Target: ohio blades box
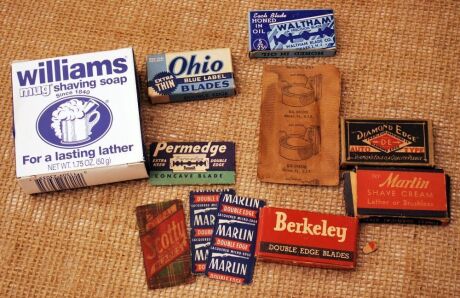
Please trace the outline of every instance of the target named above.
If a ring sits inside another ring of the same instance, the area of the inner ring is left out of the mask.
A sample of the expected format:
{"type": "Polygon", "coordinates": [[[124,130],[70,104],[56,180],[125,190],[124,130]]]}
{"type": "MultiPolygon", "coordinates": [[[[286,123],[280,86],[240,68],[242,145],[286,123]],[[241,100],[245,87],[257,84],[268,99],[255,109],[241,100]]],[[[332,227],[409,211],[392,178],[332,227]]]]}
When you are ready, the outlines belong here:
{"type": "Polygon", "coordinates": [[[249,39],[249,57],[254,58],[287,57],[328,56],[334,56],[336,52],[336,46],[335,23],[333,10],[329,9],[318,9],[316,10],[272,10],[250,11],[248,17],[249,39]]]}
{"type": "Polygon", "coordinates": [[[342,153],[341,166],[358,165],[404,166],[417,166],[430,167],[434,166],[434,156],[432,126],[431,121],[427,120],[395,119],[341,119],[342,145],[342,153]]]}
{"type": "Polygon", "coordinates": [[[154,185],[187,185],[210,184],[235,184],[235,143],[231,142],[153,142],[150,147],[150,183],[154,185]]]}
{"type": "Polygon", "coordinates": [[[357,254],[357,240],[359,229],[359,223],[356,217],[334,215],[275,207],[263,207],[260,212],[256,253],[256,257],[260,260],[327,268],[346,269],[355,269],[357,254]]]}
{"type": "Polygon", "coordinates": [[[220,49],[213,49],[184,52],[155,54],[147,57],[148,94],[152,103],[164,103],[206,99],[211,98],[231,96],[235,94],[235,85],[233,77],[233,71],[230,48],[222,48],[220,49]]]}
{"type": "Polygon", "coordinates": [[[358,217],[361,222],[429,224],[433,225],[448,224],[450,220],[450,207],[449,203],[450,191],[450,178],[440,169],[415,169],[393,168],[359,168],[344,174],[344,196],[347,215],[358,217]]]}
{"type": "Polygon", "coordinates": [[[16,172],[20,184],[26,193],[38,193],[148,177],[145,165],[138,102],[138,95],[133,50],[129,48],[116,50],[37,60],[12,63],[12,78],[15,140],[16,172]]]}

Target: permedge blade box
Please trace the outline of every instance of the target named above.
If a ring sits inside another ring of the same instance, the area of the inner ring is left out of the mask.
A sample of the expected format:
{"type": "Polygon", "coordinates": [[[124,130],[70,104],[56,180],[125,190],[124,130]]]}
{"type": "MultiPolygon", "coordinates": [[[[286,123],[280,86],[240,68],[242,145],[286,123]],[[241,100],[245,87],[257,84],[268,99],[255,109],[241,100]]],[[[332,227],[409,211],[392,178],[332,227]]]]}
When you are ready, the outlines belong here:
{"type": "Polygon", "coordinates": [[[342,153],[341,166],[358,165],[406,166],[434,167],[434,156],[432,126],[431,121],[427,120],[395,119],[347,119],[341,118],[342,144],[342,153]]]}
{"type": "Polygon", "coordinates": [[[359,221],[353,217],[326,214],[297,210],[273,207],[265,207],[260,211],[256,256],[260,260],[327,268],[348,269],[355,269],[357,253],[357,240],[359,229],[359,221]]]}
{"type": "Polygon", "coordinates": [[[318,10],[272,10],[250,11],[248,16],[249,38],[249,57],[254,58],[287,57],[326,56],[333,56],[336,52],[335,22],[334,17],[333,10],[329,9],[320,9],[318,10]]]}
{"type": "Polygon", "coordinates": [[[148,94],[152,103],[164,103],[186,101],[231,96],[235,94],[235,85],[233,77],[233,71],[230,48],[223,48],[221,49],[212,49],[186,52],[155,54],[147,57],[148,94]]]}
{"type": "Polygon", "coordinates": [[[154,185],[187,185],[210,184],[235,184],[235,143],[231,142],[153,142],[150,148],[150,183],[154,185]]]}
{"type": "Polygon", "coordinates": [[[223,193],[219,200],[217,217],[207,261],[205,274],[210,278],[244,284],[248,284],[252,282],[253,275],[255,264],[255,248],[257,236],[257,230],[259,214],[259,210],[265,206],[265,201],[256,199],[238,196],[233,193],[223,193]]]}
{"type": "Polygon", "coordinates": [[[440,169],[426,169],[376,168],[358,168],[354,171],[346,172],[344,176],[344,192],[346,211],[348,215],[357,217],[363,222],[429,224],[433,225],[446,224],[450,221],[450,208],[449,204],[450,188],[450,178],[440,169]]]}
{"type": "Polygon", "coordinates": [[[145,165],[140,122],[135,68],[133,52],[131,48],[38,60],[12,63],[12,78],[16,164],[16,173],[20,184],[26,193],[38,193],[148,177],[145,165]]]}
{"type": "Polygon", "coordinates": [[[216,220],[219,199],[223,193],[231,194],[235,194],[234,189],[228,189],[224,190],[200,191],[194,191],[190,192],[190,216],[191,238],[192,268],[192,273],[197,274],[204,274],[206,266],[206,262],[209,252],[209,248],[211,244],[211,239],[216,220]]]}

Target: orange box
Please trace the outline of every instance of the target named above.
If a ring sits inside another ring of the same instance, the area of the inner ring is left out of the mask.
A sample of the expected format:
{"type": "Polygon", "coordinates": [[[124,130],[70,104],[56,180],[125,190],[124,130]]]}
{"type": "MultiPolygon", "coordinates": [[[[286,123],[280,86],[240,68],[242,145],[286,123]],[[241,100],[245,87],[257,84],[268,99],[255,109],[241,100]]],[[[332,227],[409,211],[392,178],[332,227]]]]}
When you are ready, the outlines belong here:
{"type": "Polygon", "coordinates": [[[367,222],[408,223],[429,224],[447,224],[449,220],[449,177],[440,169],[424,169],[416,170],[412,169],[380,168],[360,168],[345,174],[344,192],[347,215],[359,217],[360,221],[367,222]]]}
{"type": "Polygon", "coordinates": [[[357,218],[353,217],[326,214],[297,210],[273,207],[265,207],[260,210],[256,252],[256,257],[260,260],[327,268],[352,269],[356,267],[357,247],[357,240],[359,225],[357,218]]]}

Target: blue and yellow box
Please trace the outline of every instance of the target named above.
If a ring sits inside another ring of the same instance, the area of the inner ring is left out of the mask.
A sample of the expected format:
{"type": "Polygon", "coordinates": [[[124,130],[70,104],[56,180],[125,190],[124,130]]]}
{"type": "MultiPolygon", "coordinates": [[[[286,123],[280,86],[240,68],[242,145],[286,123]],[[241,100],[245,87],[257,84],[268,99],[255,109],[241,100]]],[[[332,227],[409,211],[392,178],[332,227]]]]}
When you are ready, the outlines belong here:
{"type": "Polygon", "coordinates": [[[214,49],[172,53],[154,54],[147,57],[148,94],[152,103],[164,103],[206,99],[211,98],[231,96],[235,94],[235,85],[233,77],[233,71],[230,48],[222,48],[220,49],[214,49]]]}

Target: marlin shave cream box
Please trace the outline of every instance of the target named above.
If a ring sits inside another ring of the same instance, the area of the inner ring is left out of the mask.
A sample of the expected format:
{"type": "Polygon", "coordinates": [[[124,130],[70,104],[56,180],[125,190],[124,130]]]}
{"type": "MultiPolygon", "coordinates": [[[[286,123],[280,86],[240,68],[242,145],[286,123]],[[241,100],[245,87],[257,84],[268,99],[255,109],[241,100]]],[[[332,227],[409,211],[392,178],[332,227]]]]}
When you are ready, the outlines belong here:
{"type": "Polygon", "coordinates": [[[27,194],[60,190],[148,177],[145,164],[140,121],[137,85],[133,51],[130,47],[116,50],[29,61],[12,62],[12,70],[16,171],[19,183],[27,194]]]}
{"type": "Polygon", "coordinates": [[[235,95],[235,86],[230,48],[221,48],[219,49],[214,49],[172,53],[166,53],[150,55],[147,58],[148,95],[153,104],[188,101],[231,96],[235,95]]]}

